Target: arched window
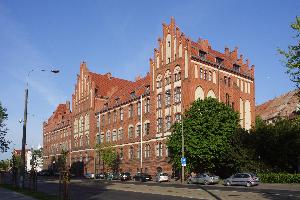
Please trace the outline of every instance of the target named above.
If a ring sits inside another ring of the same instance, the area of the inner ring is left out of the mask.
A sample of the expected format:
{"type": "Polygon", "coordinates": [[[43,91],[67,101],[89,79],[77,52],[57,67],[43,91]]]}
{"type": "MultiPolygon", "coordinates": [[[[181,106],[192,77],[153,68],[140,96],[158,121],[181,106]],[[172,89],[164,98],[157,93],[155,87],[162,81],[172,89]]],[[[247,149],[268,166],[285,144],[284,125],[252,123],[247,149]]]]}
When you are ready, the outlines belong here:
{"type": "Polygon", "coordinates": [[[123,140],[123,128],[120,128],[118,131],[118,140],[123,140]]]}
{"type": "Polygon", "coordinates": [[[129,159],[133,159],[134,157],[134,150],[133,146],[130,146],[129,151],[129,159]]]}
{"type": "Polygon", "coordinates": [[[165,73],[165,85],[167,85],[171,84],[171,73],[168,69],[165,73]]]}
{"type": "Polygon", "coordinates": [[[174,70],[174,82],[180,81],[181,79],[181,69],[179,65],[177,65],[174,70]]]}
{"type": "Polygon", "coordinates": [[[216,96],[214,92],[212,91],[214,90],[209,90],[208,95],[207,93],[207,97],[216,98],[216,96]]]}
{"type": "Polygon", "coordinates": [[[112,135],[112,141],[117,141],[117,130],[113,130],[112,135]]]}
{"type": "Polygon", "coordinates": [[[227,106],[230,106],[230,97],[228,93],[226,93],[225,97],[225,101],[227,106]]]}
{"type": "Polygon", "coordinates": [[[201,86],[198,86],[195,91],[195,100],[199,99],[204,100],[204,92],[201,86]]]}
{"type": "Polygon", "coordinates": [[[106,142],[111,142],[111,132],[109,131],[107,131],[106,136],[106,142]]]}
{"type": "Polygon", "coordinates": [[[251,101],[247,100],[245,102],[245,129],[248,130],[251,128],[251,109],[250,102],[251,101]]]}
{"type": "Polygon", "coordinates": [[[129,139],[133,137],[134,131],[133,133],[134,129],[133,125],[130,125],[128,129],[128,137],[129,139]]]}
{"type": "Polygon", "coordinates": [[[163,75],[159,74],[156,79],[156,85],[157,89],[158,89],[162,87],[162,76],[163,75]]]}

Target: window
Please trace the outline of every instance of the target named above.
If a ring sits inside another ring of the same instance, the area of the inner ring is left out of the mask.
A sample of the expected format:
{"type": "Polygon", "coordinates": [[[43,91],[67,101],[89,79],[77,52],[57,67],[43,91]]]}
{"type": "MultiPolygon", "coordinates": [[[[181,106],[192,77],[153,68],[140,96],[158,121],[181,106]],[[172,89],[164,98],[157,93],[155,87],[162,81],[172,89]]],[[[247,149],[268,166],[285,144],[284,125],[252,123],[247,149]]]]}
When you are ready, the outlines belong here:
{"type": "Polygon", "coordinates": [[[112,133],[112,141],[117,141],[117,131],[115,129],[112,133]]]}
{"type": "Polygon", "coordinates": [[[138,160],[140,157],[141,159],[141,146],[142,145],[138,144],[137,155],[138,160]]]}
{"type": "Polygon", "coordinates": [[[231,79],[232,78],[228,77],[228,84],[229,88],[231,85],[231,79]]]}
{"type": "Polygon", "coordinates": [[[118,130],[118,140],[123,140],[123,129],[122,128],[118,130]]]}
{"type": "Polygon", "coordinates": [[[128,129],[128,138],[132,138],[133,136],[133,126],[130,126],[128,129]]]}
{"type": "Polygon", "coordinates": [[[165,126],[167,132],[168,131],[169,131],[171,127],[171,116],[166,116],[166,128],[165,126]]]}
{"type": "Polygon", "coordinates": [[[111,140],[111,133],[108,131],[106,134],[106,142],[110,142],[111,140]]]}
{"type": "Polygon", "coordinates": [[[238,73],[240,70],[240,66],[236,64],[233,65],[233,70],[237,71],[238,73]]]}
{"type": "Polygon", "coordinates": [[[141,103],[140,100],[137,104],[137,113],[139,117],[141,114],[141,103]]]}
{"type": "Polygon", "coordinates": [[[171,84],[171,75],[169,70],[167,70],[165,76],[165,85],[167,85],[171,84]]]}
{"type": "Polygon", "coordinates": [[[227,92],[225,96],[226,100],[226,105],[229,106],[230,106],[230,97],[228,93],[227,92]]]}
{"type": "Polygon", "coordinates": [[[171,102],[171,91],[169,90],[167,90],[165,94],[165,102],[166,106],[170,106],[171,102]]]}
{"type": "Polygon", "coordinates": [[[133,99],[137,97],[135,93],[135,91],[134,91],[130,93],[131,97],[132,99],[133,97],[133,99]]]}
{"type": "Polygon", "coordinates": [[[145,147],[145,158],[150,158],[150,144],[146,144],[145,147]]]}
{"type": "Polygon", "coordinates": [[[120,149],[119,158],[122,159],[123,159],[123,148],[121,147],[120,149]]]}
{"type": "Polygon", "coordinates": [[[110,113],[107,114],[108,120],[108,124],[110,124],[110,113]]]}
{"type": "Polygon", "coordinates": [[[131,103],[129,106],[129,118],[133,117],[133,105],[131,103]]]}
{"type": "Polygon", "coordinates": [[[132,145],[129,149],[129,159],[133,159],[134,158],[134,154],[132,153],[134,153],[134,149],[132,145]]]}
{"type": "Polygon", "coordinates": [[[205,68],[204,73],[204,80],[207,80],[207,70],[205,68]]]}
{"type": "Polygon", "coordinates": [[[104,141],[104,133],[101,133],[100,140],[101,143],[105,142],[104,141]]]}
{"type": "Polygon", "coordinates": [[[176,73],[175,74],[175,82],[181,80],[181,72],[180,71],[176,73]]]}
{"type": "Polygon", "coordinates": [[[174,98],[175,103],[180,103],[181,101],[181,88],[180,87],[176,87],[175,89],[175,93],[174,98]]]}
{"type": "Polygon", "coordinates": [[[146,99],[145,108],[145,113],[149,113],[150,111],[150,98],[148,98],[146,99]]]}
{"type": "Polygon", "coordinates": [[[162,144],[160,141],[156,146],[156,156],[158,157],[162,157],[162,144]]]}
{"type": "Polygon", "coordinates": [[[216,57],[216,63],[220,65],[221,63],[222,65],[223,59],[222,58],[216,57]]]}
{"type": "Polygon", "coordinates": [[[224,84],[227,85],[227,76],[224,76],[224,84]]]}
{"type": "Polygon", "coordinates": [[[102,118],[102,127],[105,126],[105,115],[103,113],[101,120],[102,118]]]}
{"type": "Polygon", "coordinates": [[[113,118],[113,122],[116,123],[117,119],[117,113],[115,109],[113,115],[114,115],[113,118]]]}
{"type": "Polygon", "coordinates": [[[212,81],[212,72],[210,70],[209,73],[208,80],[211,81],[212,81]]]}
{"type": "Polygon", "coordinates": [[[137,125],[136,130],[136,137],[139,137],[141,133],[141,125],[139,125],[141,124],[137,125]]]}
{"type": "Polygon", "coordinates": [[[161,94],[158,94],[157,97],[157,108],[161,108],[162,106],[161,98],[161,94]]]}
{"type": "Polygon", "coordinates": [[[158,133],[162,132],[162,118],[158,118],[157,121],[157,131],[158,133]]]}
{"type": "Polygon", "coordinates": [[[80,148],[83,144],[82,136],[80,136],[79,143],[80,148]]]}
{"type": "Polygon", "coordinates": [[[86,146],[89,146],[89,135],[86,135],[86,146]]]}
{"type": "Polygon", "coordinates": [[[203,79],[203,70],[201,66],[200,69],[200,79],[203,79]]]}
{"type": "Polygon", "coordinates": [[[205,59],[206,55],[206,52],[205,52],[201,50],[199,50],[199,55],[201,59],[205,59]]]}
{"type": "Polygon", "coordinates": [[[100,136],[101,135],[97,134],[97,138],[96,141],[97,139],[97,144],[100,144],[101,143],[100,136]]]}
{"type": "Polygon", "coordinates": [[[120,108],[120,121],[123,121],[124,116],[124,112],[123,108],[120,108]]]}
{"type": "Polygon", "coordinates": [[[160,74],[157,78],[156,83],[157,89],[161,88],[162,86],[162,79],[161,81],[162,78],[160,74]]]}
{"type": "Polygon", "coordinates": [[[144,132],[145,135],[149,135],[150,133],[150,124],[148,121],[146,124],[145,122],[144,129],[145,129],[144,132]]]}
{"type": "Polygon", "coordinates": [[[100,126],[100,117],[101,116],[97,115],[97,128],[101,127],[100,126]]]}

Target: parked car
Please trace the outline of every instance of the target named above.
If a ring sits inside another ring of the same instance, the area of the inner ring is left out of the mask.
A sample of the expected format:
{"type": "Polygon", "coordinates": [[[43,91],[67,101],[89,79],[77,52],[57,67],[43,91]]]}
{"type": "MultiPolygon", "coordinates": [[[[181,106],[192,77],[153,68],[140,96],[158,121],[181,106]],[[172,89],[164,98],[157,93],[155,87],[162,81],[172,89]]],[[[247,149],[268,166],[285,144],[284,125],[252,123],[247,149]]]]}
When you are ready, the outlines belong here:
{"type": "Polygon", "coordinates": [[[100,172],[102,173],[95,174],[95,178],[98,179],[106,179],[107,175],[105,172],[100,172]]]}
{"type": "Polygon", "coordinates": [[[260,184],[259,183],[259,179],[255,174],[251,173],[237,173],[226,179],[225,180],[224,182],[226,186],[235,185],[243,185],[247,187],[248,187],[260,184]]]}
{"type": "Polygon", "coordinates": [[[93,179],[94,178],[94,174],[93,173],[89,173],[89,172],[85,174],[84,173],[84,178],[89,179],[93,179]]]}
{"type": "Polygon", "coordinates": [[[42,170],[36,174],[39,176],[50,176],[50,172],[47,170],[42,170]]]}
{"type": "Polygon", "coordinates": [[[156,176],[155,181],[160,183],[161,182],[169,182],[169,177],[167,173],[158,173],[156,176]]]}
{"type": "Polygon", "coordinates": [[[124,172],[120,174],[120,180],[122,181],[131,180],[131,174],[128,172],[124,172]]]}
{"type": "Polygon", "coordinates": [[[138,181],[144,182],[149,181],[153,180],[152,179],[151,175],[144,173],[137,173],[133,178],[133,180],[138,181]]]}
{"type": "Polygon", "coordinates": [[[118,173],[108,173],[106,177],[107,180],[118,180],[120,178],[120,174],[118,173]]]}
{"type": "Polygon", "coordinates": [[[209,173],[203,173],[201,174],[197,174],[197,175],[192,177],[192,176],[188,178],[187,182],[188,184],[193,183],[198,183],[207,185],[208,184],[217,184],[219,181],[219,176],[214,175],[209,173]]]}

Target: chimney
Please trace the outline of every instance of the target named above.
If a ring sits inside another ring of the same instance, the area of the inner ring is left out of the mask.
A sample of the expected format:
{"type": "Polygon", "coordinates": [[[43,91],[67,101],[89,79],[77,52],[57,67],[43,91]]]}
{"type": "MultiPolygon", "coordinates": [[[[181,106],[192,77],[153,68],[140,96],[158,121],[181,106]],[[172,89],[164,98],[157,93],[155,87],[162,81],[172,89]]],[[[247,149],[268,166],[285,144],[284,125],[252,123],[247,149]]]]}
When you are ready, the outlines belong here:
{"type": "Polygon", "coordinates": [[[228,47],[225,47],[225,56],[229,56],[230,55],[230,51],[228,47]]]}
{"type": "Polygon", "coordinates": [[[112,79],[112,75],[109,71],[107,74],[106,72],[106,75],[110,81],[112,79]]]}
{"type": "Polygon", "coordinates": [[[140,75],[138,75],[135,77],[135,81],[138,81],[142,79],[142,76],[140,75]]]}
{"type": "Polygon", "coordinates": [[[66,101],[66,108],[69,112],[70,108],[70,101],[66,101]]]}

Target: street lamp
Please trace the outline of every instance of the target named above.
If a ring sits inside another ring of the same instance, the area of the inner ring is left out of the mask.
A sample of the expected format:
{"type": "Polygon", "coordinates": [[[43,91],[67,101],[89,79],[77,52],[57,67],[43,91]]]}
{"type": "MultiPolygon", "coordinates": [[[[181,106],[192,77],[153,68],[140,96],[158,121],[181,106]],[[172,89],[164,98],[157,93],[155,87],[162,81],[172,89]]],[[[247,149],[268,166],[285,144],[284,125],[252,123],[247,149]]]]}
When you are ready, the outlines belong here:
{"type": "MultiPolygon", "coordinates": [[[[27,114],[28,96],[28,88],[29,88],[28,84],[28,80],[30,75],[34,70],[33,68],[32,70],[28,71],[27,76],[26,86],[25,93],[25,105],[24,112],[23,129],[22,143],[21,160],[21,176],[20,174],[21,187],[24,188],[25,172],[25,154],[26,136],[26,132],[27,118],[27,114]]],[[[59,70],[52,70],[48,72],[55,73],[59,73],[59,70]]],[[[47,70],[41,69],[43,70],[37,70],[40,71],[44,72],[47,70]]]]}
{"type": "MultiPolygon", "coordinates": [[[[182,115],[181,123],[182,127],[181,125],[182,131],[181,129],[182,141],[182,160],[184,157],[184,153],[185,155],[184,148],[184,141],[183,126],[183,117],[182,115]]],[[[182,184],[184,181],[184,172],[185,174],[184,169],[185,168],[182,163],[182,171],[181,176],[182,174],[181,180],[182,184]]]]}

